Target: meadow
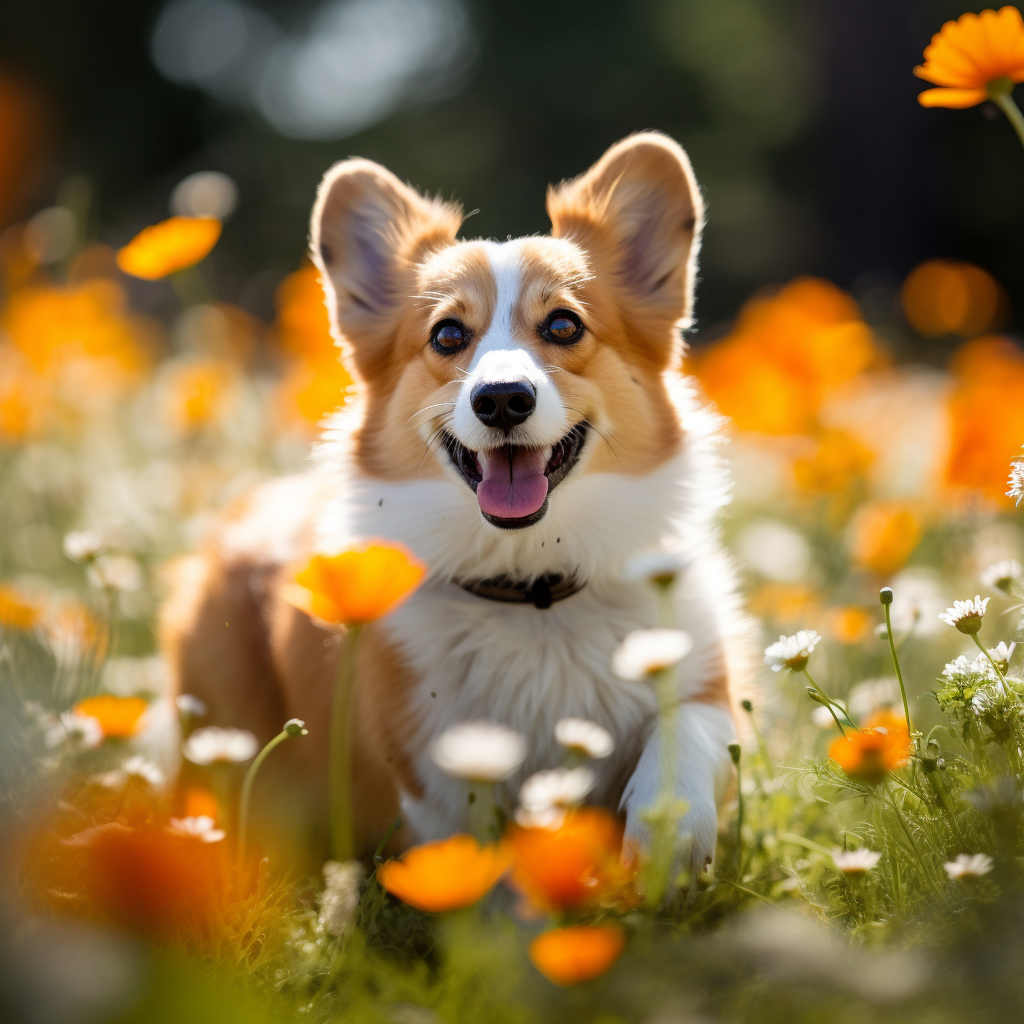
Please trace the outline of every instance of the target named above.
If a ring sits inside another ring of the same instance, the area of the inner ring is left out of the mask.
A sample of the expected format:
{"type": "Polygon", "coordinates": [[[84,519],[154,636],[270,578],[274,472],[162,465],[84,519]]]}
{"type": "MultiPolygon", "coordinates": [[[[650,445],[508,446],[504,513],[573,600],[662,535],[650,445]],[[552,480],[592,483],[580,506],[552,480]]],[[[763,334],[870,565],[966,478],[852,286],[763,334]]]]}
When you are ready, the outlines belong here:
{"type": "MultiPolygon", "coordinates": [[[[674,843],[682,808],[666,797],[651,810],[652,850],[624,850],[618,819],[586,804],[588,760],[607,754],[604,730],[579,722],[559,725],[566,765],[524,787],[514,819],[495,813],[489,787],[519,764],[523,737],[469,730],[450,736],[434,757],[475,796],[475,834],[415,848],[400,859],[350,860],[343,788],[333,798],[332,859],[317,867],[285,857],[268,837],[275,824],[253,814],[263,763],[314,725],[290,721],[261,753],[253,735],[206,727],[201,702],[172,693],[154,627],[172,559],[198,546],[218,511],[276,474],[303,470],[320,424],[356,386],[338,358],[315,269],[303,263],[278,286],[270,325],[218,298],[204,260],[218,242],[231,182],[200,173],[177,187],[182,215],[152,226],[119,251],[90,239],[87,212],[56,206],[7,231],[0,241],[0,648],[0,993],[18,1020],[141,1022],[563,1022],[662,1024],[1005,1020],[1021,1004],[1024,945],[1024,665],[1016,644],[1024,635],[1024,349],[1001,329],[1010,321],[1006,290],[984,267],[951,260],[924,261],[901,283],[896,302],[857,301],[829,281],[805,276],[752,294],[724,335],[687,355],[683,369],[720,414],[734,494],[720,527],[740,572],[755,639],[734,658],[751,666],[736,699],[735,783],[721,811],[717,855],[709,871],[693,873],[674,843]],[[164,281],[175,310],[161,321],[131,308],[129,279],[164,281]]],[[[923,105],[961,107],[991,100],[1024,139],[1011,88],[1024,78],[1024,24],[1013,7],[947,24],[925,55],[923,105]]],[[[429,569],[385,540],[296,568],[294,602],[355,640],[360,625],[387,614],[429,569]]],[[[686,643],[666,611],[659,634],[632,637],[617,656],[618,670],[664,691],[686,643]]],[[[633,569],[669,597],[678,566],[653,559],[633,569]]]]}

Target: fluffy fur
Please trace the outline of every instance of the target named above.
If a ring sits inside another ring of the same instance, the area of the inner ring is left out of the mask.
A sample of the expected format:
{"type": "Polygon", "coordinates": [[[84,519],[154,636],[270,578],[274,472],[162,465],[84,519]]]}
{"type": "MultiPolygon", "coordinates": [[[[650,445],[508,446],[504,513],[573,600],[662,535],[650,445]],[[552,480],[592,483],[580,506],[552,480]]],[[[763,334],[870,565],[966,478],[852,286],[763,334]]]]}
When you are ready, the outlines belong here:
{"type": "Polygon", "coordinates": [[[528,761],[500,794],[509,809],[524,775],[560,762],[552,730],[561,716],[587,717],[606,727],[617,740],[614,755],[599,764],[595,800],[623,812],[630,835],[644,840],[642,812],[656,794],[658,765],[652,689],[614,677],[609,656],[629,631],[655,624],[655,605],[647,587],[622,579],[627,560],[645,550],[669,545],[689,561],[678,591],[678,620],[696,642],[680,667],[675,765],[677,791],[691,806],[681,826],[698,866],[714,854],[717,800],[730,774],[727,747],[734,735],[729,693],[745,631],[728,561],[718,547],[714,523],[728,490],[714,450],[717,424],[679,373],[681,326],[689,322],[702,209],[684,151],[663,136],[647,133],[617,143],[588,173],[549,192],[552,237],[495,242],[457,242],[458,209],[420,196],[375,163],[350,159],[330,169],[312,214],[312,254],[322,273],[332,326],[358,382],[357,395],[327,426],[312,474],[266,485],[228,517],[203,554],[184,562],[163,619],[164,639],[182,689],[207,699],[218,721],[252,728],[266,738],[290,715],[306,719],[312,733],[295,756],[313,794],[322,795],[332,674],[341,649],[335,637],[281,600],[278,591],[294,560],[371,535],[402,541],[429,565],[429,578],[407,603],[365,632],[356,691],[355,808],[359,843],[368,852],[401,806],[405,823],[401,844],[466,828],[465,787],[441,773],[426,755],[430,739],[461,720],[490,719],[518,729],[529,739],[528,761]],[[542,452],[545,462],[566,433],[583,421],[590,427],[578,461],[548,497],[547,514],[526,528],[507,529],[488,521],[444,441],[453,438],[482,459],[511,445],[542,452]],[[573,575],[586,586],[548,609],[492,602],[468,593],[458,582],[505,575],[528,581],[549,573],[573,575]],[[482,422],[471,406],[473,386],[513,380],[525,381],[537,397],[533,415],[505,432],[482,422]],[[586,330],[571,346],[544,340],[541,324],[556,309],[577,315],[586,330]],[[464,324],[469,343],[458,353],[438,352],[430,343],[432,326],[449,318],[464,324]]]}

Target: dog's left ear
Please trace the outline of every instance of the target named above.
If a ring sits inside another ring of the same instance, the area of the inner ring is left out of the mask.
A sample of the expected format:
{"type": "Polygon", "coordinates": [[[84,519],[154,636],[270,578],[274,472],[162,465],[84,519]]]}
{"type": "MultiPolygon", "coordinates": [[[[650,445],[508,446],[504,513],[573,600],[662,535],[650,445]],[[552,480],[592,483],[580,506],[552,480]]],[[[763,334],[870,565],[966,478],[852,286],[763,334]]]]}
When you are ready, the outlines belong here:
{"type": "Polygon", "coordinates": [[[612,146],[590,170],[573,180],[548,189],[547,206],[555,237],[571,238],[590,253],[595,262],[619,280],[626,289],[634,312],[642,311],[653,329],[689,322],[703,210],[700,194],[686,152],[669,137],[650,131],[631,136],[612,146]]]}

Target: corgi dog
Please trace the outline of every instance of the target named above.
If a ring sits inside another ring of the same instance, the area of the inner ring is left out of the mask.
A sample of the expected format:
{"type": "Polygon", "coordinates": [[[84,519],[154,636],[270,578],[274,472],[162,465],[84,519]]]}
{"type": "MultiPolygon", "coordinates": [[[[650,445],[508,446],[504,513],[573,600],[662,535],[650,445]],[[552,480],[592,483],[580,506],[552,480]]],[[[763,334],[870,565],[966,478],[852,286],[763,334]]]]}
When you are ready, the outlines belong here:
{"type": "Polygon", "coordinates": [[[428,756],[432,740],[457,723],[483,719],[513,728],[527,740],[527,759],[513,777],[498,786],[499,801],[511,812],[524,777],[562,762],[554,725],[567,716],[592,720],[613,734],[614,753],[593,765],[597,781],[590,800],[622,814],[628,841],[641,845],[649,839],[644,813],[661,789],[656,695],[647,683],[616,677],[611,656],[629,632],[658,625],[657,595],[627,568],[643,552],[672,550],[683,564],[674,594],[677,620],[694,642],[680,666],[671,758],[676,793],[687,805],[679,835],[698,871],[711,861],[716,845],[718,801],[733,775],[728,747],[736,739],[730,692],[742,660],[744,621],[728,559],[717,541],[716,518],[727,497],[727,480],[715,452],[718,424],[681,372],[682,328],[689,325],[703,209],[687,154],[666,135],[643,132],[616,143],[585,174],[548,190],[549,237],[460,241],[461,209],[417,193],[384,168],[363,158],[341,161],[325,174],[312,214],[311,255],[320,272],[334,335],[356,383],[344,408],[327,424],[310,473],[265,483],[221,521],[203,552],[182,561],[162,618],[162,638],[180,690],[205,700],[212,723],[249,728],[264,742],[291,716],[305,720],[310,735],[290,750],[305,791],[326,808],[327,730],[334,677],[343,639],[281,598],[298,561],[372,537],[401,542],[429,566],[425,581],[406,603],[362,631],[354,695],[353,806],[357,847],[368,856],[400,812],[403,823],[392,849],[468,830],[465,785],[443,773],[428,756]]]}

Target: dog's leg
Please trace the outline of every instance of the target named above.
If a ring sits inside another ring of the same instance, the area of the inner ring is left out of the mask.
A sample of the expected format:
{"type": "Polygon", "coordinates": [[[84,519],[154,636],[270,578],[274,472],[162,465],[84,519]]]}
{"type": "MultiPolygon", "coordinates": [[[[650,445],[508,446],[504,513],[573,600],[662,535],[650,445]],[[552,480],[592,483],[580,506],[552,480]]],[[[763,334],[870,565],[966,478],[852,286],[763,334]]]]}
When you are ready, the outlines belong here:
{"type": "MultiPolygon", "coordinates": [[[[679,837],[685,854],[688,849],[690,864],[695,872],[703,871],[713,858],[717,840],[717,805],[731,779],[732,767],[728,746],[735,741],[735,724],[730,709],[720,704],[686,700],[676,708],[672,764],[675,795],[686,801],[688,809],[680,822],[679,837]]],[[[619,809],[626,813],[626,841],[641,850],[649,846],[651,834],[643,813],[654,805],[660,793],[662,764],[660,731],[656,727],[644,748],[636,768],[625,789],[619,809]]]]}

